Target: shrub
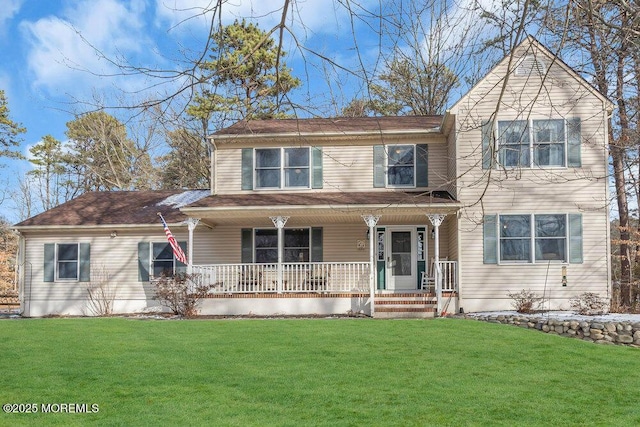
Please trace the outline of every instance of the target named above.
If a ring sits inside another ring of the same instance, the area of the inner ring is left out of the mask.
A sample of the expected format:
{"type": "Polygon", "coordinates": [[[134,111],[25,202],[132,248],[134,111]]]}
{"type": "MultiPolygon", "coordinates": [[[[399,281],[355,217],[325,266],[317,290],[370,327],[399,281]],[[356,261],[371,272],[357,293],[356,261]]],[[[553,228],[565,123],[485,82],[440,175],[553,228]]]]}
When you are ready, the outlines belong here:
{"type": "Polygon", "coordinates": [[[115,297],[117,291],[116,286],[111,284],[111,275],[105,266],[96,266],[92,265],[91,270],[91,279],[87,287],[87,294],[88,300],[87,305],[90,312],[95,316],[111,316],[113,313],[115,297]]]}
{"type": "Polygon", "coordinates": [[[517,292],[510,292],[506,295],[513,300],[512,305],[517,312],[522,313],[530,313],[541,310],[545,298],[537,296],[537,294],[529,290],[524,290],[517,292]]]}
{"type": "Polygon", "coordinates": [[[206,295],[211,286],[203,286],[199,285],[199,275],[190,274],[183,274],[185,273],[172,276],[163,276],[154,282],[156,294],[154,298],[158,300],[175,314],[186,317],[192,317],[198,314],[197,307],[199,300],[206,295]]]}
{"type": "Polygon", "coordinates": [[[570,307],[577,313],[583,315],[591,315],[602,314],[606,312],[608,307],[606,299],[602,298],[596,293],[586,292],[570,300],[570,307]]]}

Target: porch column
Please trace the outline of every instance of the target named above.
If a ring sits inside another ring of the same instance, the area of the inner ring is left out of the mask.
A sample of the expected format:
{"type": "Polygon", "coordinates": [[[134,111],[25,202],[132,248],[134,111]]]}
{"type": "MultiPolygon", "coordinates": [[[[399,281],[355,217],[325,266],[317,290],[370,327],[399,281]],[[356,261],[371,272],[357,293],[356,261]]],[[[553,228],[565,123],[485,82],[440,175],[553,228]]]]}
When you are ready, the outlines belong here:
{"type": "Polygon", "coordinates": [[[187,272],[189,275],[192,274],[193,256],[193,233],[200,220],[199,218],[188,218],[184,221],[188,226],[188,255],[187,272]]]}
{"type": "Polygon", "coordinates": [[[277,289],[278,293],[282,293],[283,289],[283,270],[282,266],[284,246],[284,234],[283,230],[287,220],[291,217],[287,216],[275,216],[273,217],[269,217],[272,221],[274,225],[277,229],[278,235],[278,247],[277,270],[277,289]]]}
{"type": "Polygon", "coordinates": [[[439,263],[440,254],[439,253],[439,227],[442,223],[446,215],[442,214],[426,214],[434,228],[434,277],[436,286],[437,306],[437,314],[440,315],[442,308],[442,280],[441,269],[439,263]]]}
{"type": "Polygon", "coordinates": [[[369,215],[363,215],[361,216],[364,221],[369,228],[369,238],[370,260],[370,272],[369,276],[370,294],[370,305],[371,317],[374,317],[375,311],[374,301],[375,291],[375,254],[374,250],[376,246],[377,241],[374,228],[377,224],[378,220],[382,216],[378,215],[367,214],[369,215]]]}

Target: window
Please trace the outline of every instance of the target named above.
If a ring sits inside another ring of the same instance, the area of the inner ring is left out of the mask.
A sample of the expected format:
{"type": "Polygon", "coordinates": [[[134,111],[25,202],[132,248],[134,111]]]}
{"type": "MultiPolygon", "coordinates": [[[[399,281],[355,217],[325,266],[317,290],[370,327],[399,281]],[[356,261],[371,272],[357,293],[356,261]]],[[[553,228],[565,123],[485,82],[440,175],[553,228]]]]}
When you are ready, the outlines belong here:
{"type": "Polygon", "coordinates": [[[565,127],[564,120],[534,120],[532,132],[533,136],[533,161],[535,166],[565,166],[565,127]]]}
{"type": "Polygon", "coordinates": [[[373,145],[373,187],[378,188],[403,188],[428,187],[428,144],[407,145],[373,145]]]}
{"type": "Polygon", "coordinates": [[[308,148],[271,148],[267,149],[255,149],[255,188],[261,189],[278,188],[309,188],[310,176],[310,157],[308,148]]]}
{"type": "Polygon", "coordinates": [[[566,219],[566,215],[535,215],[535,256],[536,261],[542,261],[553,260],[566,261],[567,232],[566,219]]]}
{"type": "Polygon", "coordinates": [[[299,229],[284,229],[284,262],[309,262],[310,246],[310,240],[309,229],[303,228],[299,229]]]}
{"type": "Polygon", "coordinates": [[[255,170],[256,188],[280,188],[280,183],[281,171],[280,167],[281,163],[280,149],[257,149],[255,157],[255,170]]]}
{"type": "Polygon", "coordinates": [[[499,163],[505,167],[528,167],[530,162],[529,159],[529,134],[528,123],[525,121],[501,121],[498,123],[499,143],[499,163]]]}
{"type": "Polygon", "coordinates": [[[88,282],[90,279],[90,243],[46,243],[44,246],[44,262],[43,271],[44,275],[43,282],[68,281],[88,282]]]}
{"type": "Polygon", "coordinates": [[[411,145],[392,145],[388,147],[387,185],[393,187],[415,187],[415,146],[411,145]]]}
{"type": "MultiPolygon", "coordinates": [[[[177,274],[186,273],[186,265],[176,260],[171,247],[169,243],[165,241],[161,242],[152,242],[142,241],[138,243],[138,281],[143,282],[149,281],[152,278],[158,278],[164,274],[170,276],[177,274]]],[[[186,241],[179,241],[179,245],[186,253],[186,241]]]]}
{"type": "Polygon", "coordinates": [[[500,218],[500,261],[523,261],[528,262],[531,257],[531,223],[529,215],[502,215],[500,218]]]}
{"type": "MultiPolygon", "coordinates": [[[[297,228],[295,229],[284,229],[284,245],[283,262],[309,262],[310,258],[310,228],[297,228]]],[[[255,249],[255,263],[276,263],[278,259],[278,234],[276,229],[256,229],[254,233],[255,249]]]]}
{"type": "Polygon", "coordinates": [[[155,242],[151,243],[152,247],[151,270],[153,277],[172,276],[177,273],[181,273],[187,271],[184,267],[185,265],[175,259],[172,248],[168,242],[163,242],[159,243],[155,242]]]}
{"type": "Polygon", "coordinates": [[[499,250],[501,262],[524,262],[567,261],[567,247],[568,243],[567,222],[567,214],[543,214],[539,215],[499,215],[499,250]]]}
{"type": "Polygon", "coordinates": [[[57,244],[56,271],[56,279],[67,280],[78,280],[79,274],[79,246],[76,242],[72,244],[57,244]]]}
{"type": "Polygon", "coordinates": [[[276,229],[257,229],[255,232],[255,263],[273,263],[277,262],[278,254],[278,234],[276,229]]]}
{"type": "Polygon", "coordinates": [[[567,141],[565,129],[565,119],[549,119],[547,120],[530,120],[498,121],[498,163],[506,168],[521,167],[562,167],[566,166],[566,151],[567,141]]]}

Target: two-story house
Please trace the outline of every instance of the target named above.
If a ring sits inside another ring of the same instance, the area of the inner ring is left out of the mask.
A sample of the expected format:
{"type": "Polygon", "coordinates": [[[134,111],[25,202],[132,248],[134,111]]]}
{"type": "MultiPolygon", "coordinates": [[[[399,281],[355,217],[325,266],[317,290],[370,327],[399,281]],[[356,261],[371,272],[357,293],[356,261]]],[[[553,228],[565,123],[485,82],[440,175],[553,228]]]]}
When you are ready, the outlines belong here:
{"type": "Polygon", "coordinates": [[[569,308],[569,300],[587,291],[608,297],[610,285],[607,155],[607,119],[612,107],[609,101],[539,43],[529,37],[442,116],[425,116],[293,119],[240,122],[211,135],[211,189],[205,190],[89,193],[14,226],[20,232],[19,277],[23,315],[92,314],[87,289],[102,284],[117,313],[137,312],[156,309],[152,280],[162,274],[188,271],[211,288],[199,307],[202,314],[235,315],[290,315],[364,313],[378,317],[427,316],[444,313],[511,309],[509,293],[527,289],[545,298],[545,309],[569,308]],[[157,214],[161,212],[188,255],[188,266],[176,261],[157,214]]]}

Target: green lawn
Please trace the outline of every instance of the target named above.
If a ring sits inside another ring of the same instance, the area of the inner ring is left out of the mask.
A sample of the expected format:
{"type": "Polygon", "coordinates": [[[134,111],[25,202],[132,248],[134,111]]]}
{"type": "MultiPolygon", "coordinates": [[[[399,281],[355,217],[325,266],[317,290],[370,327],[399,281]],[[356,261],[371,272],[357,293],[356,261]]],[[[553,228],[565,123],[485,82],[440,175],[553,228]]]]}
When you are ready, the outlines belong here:
{"type": "Polygon", "coordinates": [[[38,403],[38,414],[0,413],[0,425],[235,425],[240,426],[373,425],[640,425],[640,349],[597,345],[508,326],[453,319],[419,320],[321,319],[298,320],[217,320],[161,321],[114,318],[110,319],[33,319],[0,321],[0,403],[38,403]],[[98,413],[42,413],[40,404],[98,404],[98,413]]]}

